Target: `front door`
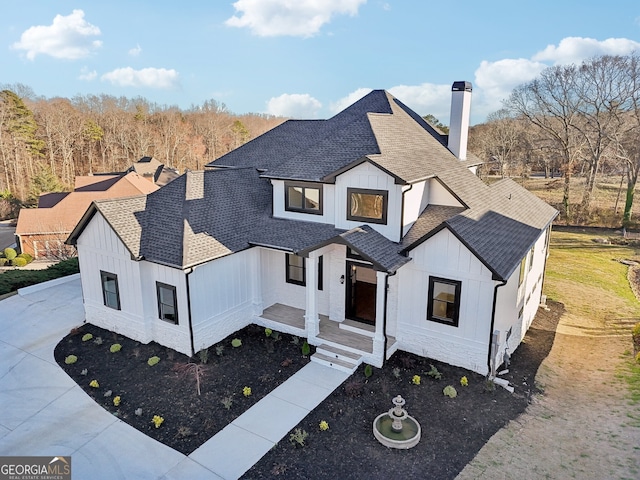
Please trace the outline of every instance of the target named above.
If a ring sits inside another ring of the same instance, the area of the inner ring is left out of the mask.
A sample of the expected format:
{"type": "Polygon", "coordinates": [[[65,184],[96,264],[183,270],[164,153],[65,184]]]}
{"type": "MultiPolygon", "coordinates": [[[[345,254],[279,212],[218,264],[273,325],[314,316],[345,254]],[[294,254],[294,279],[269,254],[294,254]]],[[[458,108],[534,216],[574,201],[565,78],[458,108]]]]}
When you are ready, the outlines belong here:
{"type": "Polygon", "coordinates": [[[355,262],[347,261],[346,288],[346,318],[355,320],[370,324],[375,324],[376,302],[376,291],[377,283],[376,272],[372,267],[355,262]]]}

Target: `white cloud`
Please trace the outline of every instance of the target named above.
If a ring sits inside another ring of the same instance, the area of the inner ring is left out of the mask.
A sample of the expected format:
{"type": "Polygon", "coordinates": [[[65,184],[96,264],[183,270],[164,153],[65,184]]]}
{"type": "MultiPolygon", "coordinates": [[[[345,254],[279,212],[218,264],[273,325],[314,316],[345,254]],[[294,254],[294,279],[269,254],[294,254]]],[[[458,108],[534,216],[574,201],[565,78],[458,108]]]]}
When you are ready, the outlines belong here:
{"type": "Polygon", "coordinates": [[[91,71],[89,71],[87,67],[83,67],[79,76],[78,75],[78,79],[85,81],[91,81],[97,78],[97,73],[95,70],[91,71]]]}
{"type": "Polygon", "coordinates": [[[13,44],[12,48],[26,51],[26,57],[33,61],[38,54],[48,55],[56,58],[74,60],[89,56],[93,51],[101,46],[102,42],[92,38],[101,35],[100,29],[84,20],[84,11],[77,9],[67,16],[56,15],[51,26],[33,26],[22,33],[20,41],[13,44]]]}
{"type": "Polygon", "coordinates": [[[334,14],[347,14],[353,16],[357,14],[359,6],[367,2],[364,0],[238,0],[233,5],[237,14],[226,20],[225,24],[232,27],[248,27],[253,34],[260,36],[291,36],[310,37],[318,33],[321,27],[330,21],[334,14]]]}
{"type": "Polygon", "coordinates": [[[283,94],[279,96],[271,98],[267,103],[267,112],[273,115],[294,118],[316,118],[319,110],[323,106],[318,100],[308,94],[283,94]]]}
{"type": "Polygon", "coordinates": [[[139,56],[142,51],[142,49],[138,43],[136,46],[128,51],[128,55],[136,57],[139,56]]]}
{"type": "Polygon", "coordinates": [[[391,87],[389,92],[412,109],[421,115],[432,114],[442,122],[447,124],[450,113],[451,84],[442,85],[427,83],[413,86],[402,85],[391,87]]]}
{"type": "Polygon", "coordinates": [[[101,76],[101,80],[108,81],[114,85],[129,87],[145,87],[161,89],[170,89],[179,86],[179,75],[177,71],[173,69],[155,68],[144,68],[139,70],[135,70],[130,67],[126,67],[116,69],[101,76]]]}
{"type": "Polygon", "coordinates": [[[329,108],[333,113],[337,113],[343,110],[357,101],[372,91],[372,88],[358,88],[358,89],[344,97],[335,102],[331,103],[329,108]]]}
{"type": "Polygon", "coordinates": [[[626,55],[635,50],[640,50],[640,43],[626,38],[611,38],[601,41],[592,38],[574,37],[568,37],[561,40],[558,45],[549,45],[543,50],[535,54],[532,58],[535,61],[552,62],[555,64],[562,64],[579,63],[584,60],[595,56],[606,55],[626,55]]]}

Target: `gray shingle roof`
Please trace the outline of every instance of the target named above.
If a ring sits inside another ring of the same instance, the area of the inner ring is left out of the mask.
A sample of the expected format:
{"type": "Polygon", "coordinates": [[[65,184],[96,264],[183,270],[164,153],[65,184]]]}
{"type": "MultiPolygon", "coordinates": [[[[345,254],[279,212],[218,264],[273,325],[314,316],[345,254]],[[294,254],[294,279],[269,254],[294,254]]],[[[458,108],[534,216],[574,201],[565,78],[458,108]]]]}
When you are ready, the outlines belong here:
{"type": "Polygon", "coordinates": [[[489,187],[467,169],[469,162],[460,162],[446,147],[446,138],[386,91],[376,90],[329,120],[288,121],[208,165],[229,167],[200,172],[189,172],[145,198],[125,199],[97,203],[95,208],[102,213],[135,257],[182,268],[194,265],[257,245],[264,245],[304,254],[323,244],[338,242],[349,245],[383,269],[392,272],[408,261],[406,253],[442,228],[448,228],[500,279],[507,279],[544,229],[558,212],[510,180],[501,181],[489,187]],[[268,178],[280,178],[332,182],[338,173],[362,161],[369,161],[393,175],[398,183],[411,183],[434,177],[460,201],[460,207],[431,205],[425,209],[400,244],[392,242],[367,225],[346,231],[325,224],[273,218],[271,214],[272,190],[268,178]]]}

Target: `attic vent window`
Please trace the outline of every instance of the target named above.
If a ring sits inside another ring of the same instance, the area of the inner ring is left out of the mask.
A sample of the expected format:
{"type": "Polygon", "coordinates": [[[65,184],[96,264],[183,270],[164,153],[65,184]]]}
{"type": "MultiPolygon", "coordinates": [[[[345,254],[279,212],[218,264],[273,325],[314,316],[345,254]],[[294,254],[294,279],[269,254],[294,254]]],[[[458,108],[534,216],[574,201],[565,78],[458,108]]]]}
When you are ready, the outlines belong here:
{"type": "Polygon", "coordinates": [[[285,210],[289,211],[322,215],[322,185],[296,182],[285,182],[285,210]]]}
{"type": "Polygon", "coordinates": [[[385,190],[376,190],[348,188],[347,193],[348,198],[347,215],[348,220],[372,223],[387,224],[387,208],[388,192],[385,190]]]}

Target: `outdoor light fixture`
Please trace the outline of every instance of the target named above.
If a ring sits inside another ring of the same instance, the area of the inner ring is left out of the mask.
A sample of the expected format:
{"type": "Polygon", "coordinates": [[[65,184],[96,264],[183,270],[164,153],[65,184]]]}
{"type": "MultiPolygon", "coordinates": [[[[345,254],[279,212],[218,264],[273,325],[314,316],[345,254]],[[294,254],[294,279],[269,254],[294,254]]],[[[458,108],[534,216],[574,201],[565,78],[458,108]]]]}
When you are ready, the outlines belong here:
{"type": "Polygon", "coordinates": [[[345,275],[341,275],[340,279],[340,283],[343,284],[344,284],[345,279],[345,275]]]}

